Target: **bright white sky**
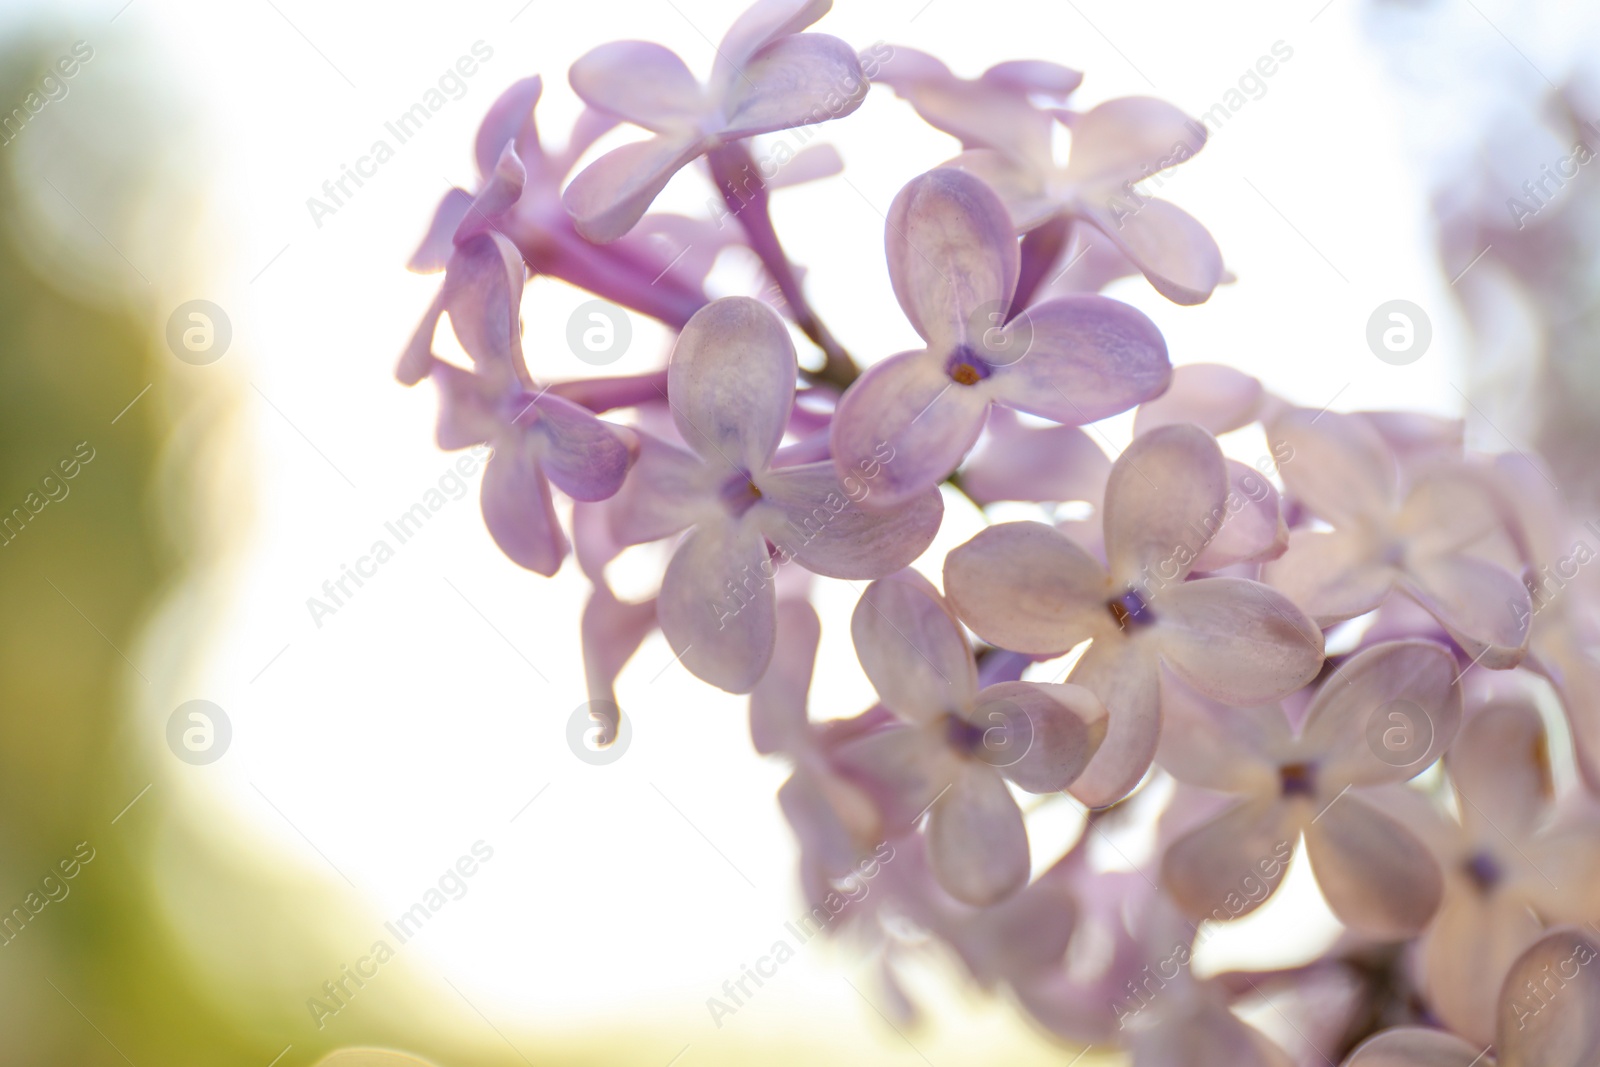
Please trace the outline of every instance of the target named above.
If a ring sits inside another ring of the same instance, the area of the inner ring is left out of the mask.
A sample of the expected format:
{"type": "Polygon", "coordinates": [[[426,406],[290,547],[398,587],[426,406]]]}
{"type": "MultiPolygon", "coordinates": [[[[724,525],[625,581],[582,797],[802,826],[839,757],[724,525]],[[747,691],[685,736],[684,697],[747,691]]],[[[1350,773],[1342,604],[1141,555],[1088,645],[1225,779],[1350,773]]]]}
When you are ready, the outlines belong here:
{"type": "MultiPolygon", "coordinates": [[[[234,349],[210,368],[173,367],[176,378],[230,382],[238,412],[226,428],[248,461],[221,465],[229,492],[250,498],[222,605],[188,626],[183,657],[156,636],[141,654],[160,691],[145,706],[151,738],[178,702],[203,696],[232,716],[234,748],[213,767],[187,768],[153,747],[170,805],[172,863],[158,873],[216,988],[256,990],[289,973],[285,1017],[305,1020],[302,998],[365,947],[479,838],[495,857],[403,955],[442,1024],[480,1027],[442,978],[508,1032],[583,1030],[624,1010],[659,1021],[661,1063],[684,1044],[715,1045],[703,1000],[766,947],[798,909],[791,840],[772,797],[784,771],[752,754],[741,701],[695,682],[658,637],[646,643],[619,687],[635,740],[620,763],[592,768],[570,755],[563,730],[583,694],[576,626],[583,588],[571,565],[552,581],[516,569],[492,545],[470,494],[448,506],[319,630],[304,602],[371,546],[453,463],[432,445],[435,392],[393,383],[393,361],[438,283],[402,267],[447,185],[472,185],[471,139],[483,110],[511,80],[542,72],[541,130],[557,143],[579,106],[564,81],[568,62],[616,36],[663,41],[702,73],[741,0],[649,0],[582,4],[505,0],[385,6],[318,0],[137,0],[109,24],[121,0],[76,4],[72,32],[97,44],[99,73],[159,63],[201,116],[192,163],[203,183],[204,270],[151,280],[162,312],[193,296],[218,302],[233,318],[234,349]],[[222,852],[249,871],[321,881],[289,915],[316,925],[341,915],[308,972],[263,951],[241,979],[238,921],[196,902],[197,856],[222,852]],[[318,229],[305,204],[480,40],[494,50],[467,88],[318,229]]],[[[969,76],[1004,58],[1046,57],[1087,71],[1080,104],[1122,95],[1158,95],[1201,114],[1280,40],[1294,53],[1200,154],[1161,188],[1210,227],[1240,281],[1199,309],[1177,308],[1132,280],[1113,290],[1157,319],[1177,362],[1229,361],[1307,406],[1409,406],[1456,414],[1465,378],[1461,329],[1432,250],[1424,161],[1439,147],[1420,143],[1351,0],[1247,0],[1226,5],[1102,0],[847,0],[817,28],[864,47],[880,40],[933,52],[969,76]],[[1433,350],[1407,368],[1380,363],[1364,346],[1367,315],[1394,297],[1419,302],[1434,318],[1433,350]]],[[[821,312],[854,352],[874,358],[909,347],[913,336],[892,298],[882,257],[882,212],[904,181],[953,154],[953,141],[919,126],[906,106],[882,90],[852,120],[826,128],[860,193],[836,179],[779,194],[778,224],[821,312]]],[[[752,1012],[727,1026],[799,1029],[825,1011],[844,1035],[872,1034],[893,1062],[916,1060],[839,977],[873,988],[837,956],[807,949],[752,1012]]],[[[1452,42],[1441,83],[1479,88],[1432,104],[1425,128],[1470,130],[1491,111],[1496,86],[1530,74],[1495,26],[1466,9],[1426,38],[1452,42]]],[[[589,370],[565,350],[566,317],[585,295],[541,279],[526,296],[526,346],[536,378],[580,376],[589,370]]],[[[836,666],[813,693],[820,715],[853,714],[869,692],[837,625],[824,646],[836,666]]],[[[1565,67],[1560,39],[1533,40],[1511,2],[1477,5],[1552,74],[1565,67]]],[[[636,316],[633,352],[611,369],[622,374],[660,360],[663,331],[636,316]]],[[[710,187],[695,170],[679,177],[657,206],[702,211],[710,187]]],[[[939,552],[973,532],[977,519],[953,508],[939,552]]],[[[855,596],[843,583],[824,583],[824,605],[844,613],[855,596]]],[[[1290,927],[1267,917],[1256,944],[1290,927]]],[[[749,273],[738,265],[718,277],[731,288],[749,273]]]]}

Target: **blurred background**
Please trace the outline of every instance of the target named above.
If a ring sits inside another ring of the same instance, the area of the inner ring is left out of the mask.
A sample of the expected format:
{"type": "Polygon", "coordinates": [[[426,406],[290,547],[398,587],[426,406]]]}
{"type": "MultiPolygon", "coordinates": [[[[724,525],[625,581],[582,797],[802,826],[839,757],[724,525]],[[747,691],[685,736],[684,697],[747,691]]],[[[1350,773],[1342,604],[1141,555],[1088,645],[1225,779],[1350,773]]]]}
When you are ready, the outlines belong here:
{"type": "MultiPolygon", "coordinates": [[[[620,36],[661,41],[703,73],[740,0],[631,0],[582,6],[523,0],[386,7],[302,0],[9,0],[0,14],[0,650],[0,1064],[309,1064],[337,1046],[381,1043],[453,1064],[722,1064],[748,1060],[895,1064],[1066,1063],[1073,1056],[1033,1033],[1010,1007],[963,988],[935,951],[904,979],[925,1010],[916,1024],[900,1019],[851,945],[813,943],[740,1013],[715,1027],[704,1006],[801,911],[791,840],[773,796],[786,771],[753,755],[740,701],[696,683],[653,636],[618,682],[635,733],[623,759],[594,767],[567,749],[567,719],[585,699],[576,624],[585,587],[572,564],[550,581],[517,569],[494,548],[454,460],[433,447],[434,392],[397,386],[392,364],[438,284],[402,268],[445,189],[473,183],[470,140],[484,109],[512,80],[542,72],[541,132],[557,144],[578,110],[564,68],[592,46],[620,36]],[[427,124],[331,213],[308,207],[457,62],[490,51],[427,124]],[[307,607],[432,489],[449,502],[330,615],[307,607]],[[447,902],[402,940],[389,927],[432,892],[447,902]]],[[[1110,290],[1157,319],[1177,362],[1229,361],[1306,406],[1413,408],[1466,417],[1470,441],[1494,451],[1540,448],[1575,501],[1596,501],[1600,238],[1600,10],[1558,2],[1303,0],[1212,5],[1019,0],[841,0],[819,31],[934,52],[967,77],[1002,59],[1043,57],[1087,71],[1081,106],[1119,95],[1160,95],[1198,116],[1224,103],[1228,121],[1159,190],[1208,224],[1238,280],[1200,308],[1176,308],[1133,279],[1110,290]],[[1367,318],[1395,298],[1423,308],[1434,336],[1422,359],[1393,367],[1367,349],[1367,318]],[[1270,78],[1241,81],[1279,43],[1293,52],[1270,78]]],[[[955,150],[881,89],[851,121],[824,127],[848,174],[778,194],[775,218],[821,312],[854,352],[882,356],[909,346],[881,258],[882,211],[902,184],[955,150]]],[[[1213,942],[1235,956],[1293,955],[1337,930],[1305,885],[1213,942]]],[[[567,319],[587,295],[539,278],[523,304],[532,373],[547,380],[590,373],[565,346],[567,319]]],[[[855,713],[870,690],[852,668],[819,679],[812,706],[823,717],[855,713]]],[[[620,374],[660,365],[668,335],[638,316],[620,374]]],[[[657,207],[698,214],[712,190],[692,169],[674,181],[657,207]]],[[[753,263],[731,255],[712,276],[719,293],[758,286],[753,263]]],[[[1074,828],[1034,826],[1040,867],[1070,845],[1074,828]]],[[[934,560],[980,523],[954,500],[934,560]]],[[[853,666],[847,638],[831,626],[822,654],[853,666]]],[[[853,591],[824,581],[821,603],[846,612],[853,591]]]]}

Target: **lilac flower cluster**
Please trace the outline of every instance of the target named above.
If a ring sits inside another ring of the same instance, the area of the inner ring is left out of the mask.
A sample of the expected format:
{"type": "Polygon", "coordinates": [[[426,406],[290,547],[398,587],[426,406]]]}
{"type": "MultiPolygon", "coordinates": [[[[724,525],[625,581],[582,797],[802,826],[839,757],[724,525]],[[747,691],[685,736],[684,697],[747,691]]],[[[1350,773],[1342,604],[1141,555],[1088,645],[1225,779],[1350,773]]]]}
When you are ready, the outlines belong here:
{"type": "Polygon", "coordinates": [[[1600,1056],[1600,758],[1600,614],[1589,537],[1528,457],[1469,454],[1459,422],[1406,413],[1306,411],[1221,364],[1173,365],[1152,321],[1099,290],[1138,274],[1175,304],[1203,303],[1230,276],[1202,224],[1137,184],[1201,150],[1206,130],[1164,102],[1135,97],[1075,108],[1081,74],[1047,61],[1008,62],[965,80],[932,56],[882,45],[864,52],[810,29],[832,0],[757,0],[717,46],[708,82],[658,44],[618,41],[582,56],[568,78],[587,106],[560,152],[543,145],[534,122],[540,79],[517,82],[489,110],[475,141],[480,187],[447,194],[411,266],[444,272],[442,287],[398,366],[401,381],[436,383],[441,448],[490,445],[481,498],[486,526],[510,560],[549,576],[572,550],[594,589],[581,623],[591,700],[613,703],[616,676],[655,627],[699,679],[749,699],[754,746],[793,764],[779,801],[800,842],[803,891],[819,904],[885,842],[894,848],[876,893],[830,926],[871,946],[897,1004],[896,961],[932,941],[1066,1042],[1124,1049],[1139,1066],[1313,1064],[1592,1067],[1600,1056]],[[829,150],[785,169],[756,164],[753,137],[849,117],[876,83],[962,149],[941,167],[909,178],[887,213],[884,240],[893,292],[923,347],[858,365],[810,304],[767,210],[772,190],[837,169],[829,150]],[[662,371],[537,384],[524,361],[519,310],[525,284],[545,274],[661,321],[678,334],[662,371]],[[1197,975],[1191,960],[1214,928],[1269,901],[1294,863],[1304,862],[1346,934],[1316,958],[1290,969],[1197,975]],[[814,717],[807,698],[821,636],[811,576],[866,582],[850,624],[856,655],[879,700],[855,718],[814,717]],[[950,498],[1033,503],[1056,520],[993,523],[942,560],[942,591],[921,570],[950,498]],[[738,227],[650,213],[668,180],[701,159],[738,227]],[[605,566],[629,546],[670,541],[672,551],[652,600],[624,601],[606,583],[605,566]],[[714,253],[737,239],[756,254],[781,301],[706,293],[714,253]],[[1076,802],[1083,812],[1067,841],[1031,840],[1023,806],[1076,802]],[[1112,460],[1082,427],[1132,410],[1133,441],[1112,460]],[[1577,783],[1557,794],[1550,728],[1570,736],[1577,783]],[[1105,860],[1133,830],[1150,841],[1152,869],[1105,860]],[[435,357],[433,335],[446,313],[470,367],[435,357]],[[1255,436],[1272,454],[1254,467],[1227,457],[1220,443],[1255,436]],[[649,133],[573,168],[619,122],[649,133]],[[658,236],[671,233],[711,254],[671,257],[658,236]],[[1061,856],[1035,875],[1034,847],[1061,856]],[[1062,163],[1051,146],[1065,130],[1072,150],[1062,163]]]}

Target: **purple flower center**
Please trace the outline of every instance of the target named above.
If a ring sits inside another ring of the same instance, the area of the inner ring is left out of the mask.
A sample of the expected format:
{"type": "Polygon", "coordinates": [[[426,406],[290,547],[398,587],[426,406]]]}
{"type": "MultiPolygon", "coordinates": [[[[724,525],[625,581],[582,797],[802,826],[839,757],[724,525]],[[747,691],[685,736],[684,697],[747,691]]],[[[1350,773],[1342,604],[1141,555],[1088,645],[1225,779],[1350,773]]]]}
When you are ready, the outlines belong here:
{"type": "Polygon", "coordinates": [[[1284,797],[1309,797],[1314,795],[1316,785],[1314,765],[1306,763],[1293,763],[1282,766],[1280,770],[1281,784],[1281,792],[1284,797]]]}
{"type": "Polygon", "coordinates": [[[1121,629],[1128,629],[1130,625],[1144,626],[1155,622],[1155,617],[1149,606],[1138,591],[1129,589],[1120,596],[1107,601],[1107,608],[1121,629]]]}
{"type": "Polygon", "coordinates": [[[1504,873],[1500,865],[1489,853],[1479,851],[1463,864],[1463,871],[1480,892],[1486,893],[1492,890],[1501,880],[1504,873]]]}
{"type": "Polygon", "coordinates": [[[992,372],[992,367],[968,346],[963,344],[952,353],[947,362],[946,371],[951,380],[960,385],[971,386],[989,377],[992,372]]]}
{"type": "Polygon", "coordinates": [[[954,749],[964,755],[969,755],[978,749],[984,742],[985,728],[956,715],[946,716],[945,725],[946,742],[954,749]]]}
{"type": "Polygon", "coordinates": [[[743,516],[763,495],[751,478],[748,472],[739,471],[724,481],[719,492],[721,502],[730,515],[736,518],[743,516]]]}

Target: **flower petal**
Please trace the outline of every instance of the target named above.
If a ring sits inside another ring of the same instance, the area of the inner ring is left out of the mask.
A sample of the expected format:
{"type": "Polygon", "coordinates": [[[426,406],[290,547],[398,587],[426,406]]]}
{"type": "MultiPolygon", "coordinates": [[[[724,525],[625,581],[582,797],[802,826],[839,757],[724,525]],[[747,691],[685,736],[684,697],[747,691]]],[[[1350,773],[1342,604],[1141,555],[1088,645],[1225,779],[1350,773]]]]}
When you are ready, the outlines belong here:
{"type": "Polygon", "coordinates": [[[1105,737],[1107,712],[1094,693],[1079,685],[1013,681],[988,686],[979,693],[975,705],[966,718],[984,729],[983,744],[973,754],[1030,793],[1052,793],[1066,789],[1081,774],[1105,737]]]}
{"type": "Polygon", "coordinates": [[[1327,805],[1304,830],[1309,860],[1330,910],[1346,925],[1366,936],[1386,940],[1399,940],[1416,936],[1437,912],[1443,892],[1442,873],[1424,844],[1407,829],[1354,793],[1346,793],[1327,805]]]}
{"type": "Polygon", "coordinates": [[[510,209],[520,198],[527,180],[527,171],[512,142],[507,142],[493,169],[485,174],[485,183],[461,219],[452,239],[454,243],[461,244],[478,235],[495,228],[494,219],[510,209]]]}
{"type": "Polygon", "coordinates": [[[858,658],[887,708],[908,722],[930,723],[943,714],[962,712],[969,707],[977,691],[976,663],[958,621],[929,581],[910,569],[871,583],[853,611],[851,629],[858,658]]]}
{"type": "Polygon", "coordinates": [[[1163,583],[1183,579],[1222,523],[1229,477],[1215,438],[1191,424],[1159,428],[1134,439],[1113,465],[1105,496],[1104,529],[1110,570],[1116,582],[1146,590],[1152,581],[1163,583]]]}
{"type": "Polygon", "coordinates": [[[511,242],[497,233],[488,233],[457,245],[447,265],[442,298],[458,341],[480,371],[497,381],[508,381],[525,376],[521,343],[520,307],[525,276],[523,258],[511,242]]]}
{"type": "Polygon", "coordinates": [[[1153,323],[1133,307],[1099,295],[1089,294],[1061,298],[1032,306],[1010,322],[998,333],[1017,352],[1014,360],[994,369],[994,398],[1022,411],[1067,424],[1086,424],[1117,414],[1166,390],[1171,373],[1165,341],[1153,323]]]}
{"type": "Polygon", "coordinates": [[[1155,615],[1162,659],[1187,683],[1216,700],[1237,706],[1251,706],[1281,699],[1310,682],[1320,670],[1324,656],[1323,633],[1291,603],[1272,588],[1243,578],[1214,577],[1190,581],[1166,590],[1156,601],[1155,615]]]}
{"type": "Polygon", "coordinates": [[[680,57],[660,44],[644,41],[618,41],[600,45],[575,61],[569,71],[569,82],[579,97],[590,106],[618,116],[656,133],[696,126],[708,107],[704,91],[680,57]]]}
{"type": "Polygon", "coordinates": [[[499,440],[483,474],[480,492],[481,511],[489,532],[506,556],[522,567],[546,576],[555,575],[570,547],[557,518],[548,482],[539,464],[543,440],[531,433],[518,433],[499,440]]]}
{"type": "Polygon", "coordinates": [[[1533,612],[1526,587],[1517,578],[1495,564],[1464,555],[1455,555],[1409,561],[1401,583],[1406,592],[1431,613],[1476,662],[1491,670],[1507,669],[1520,663],[1525,657],[1533,612]]]}
{"type": "Polygon", "coordinates": [[[897,298],[916,331],[934,347],[947,352],[992,325],[1000,325],[1014,295],[1020,268],[1020,253],[1008,213],[996,195],[979,178],[958,169],[938,168],[911,180],[896,197],[889,211],[886,240],[890,276],[897,298]]]}
{"type": "Polygon", "coordinates": [[[1473,1067],[1478,1064],[1491,1065],[1485,1062],[1482,1050],[1449,1033],[1417,1027],[1401,1027],[1383,1031],[1361,1044],[1344,1063],[1343,1067],[1473,1067]]]}
{"type": "Polygon", "coordinates": [[[514,142],[517,153],[525,159],[539,151],[539,141],[533,115],[542,93],[542,80],[538,75],[518,80],[501,93],[485,114],[475,137],[475,157],[480,175],[488,175],[493,170],[504,146],[514,142]]]}
{"type": "Polygon", "coordinates": [[[435,437],[439,447],[446,450],[454,450],[489,441],[505,428],[498,410],[504,387],[482,376],[441,361],[435,361],[428,375],[439,391],[439,414],[435,437]]]}
{"type": "Polygon", "coordinates": [[[944,167],[959,169],[980,179],[999,197],[1006,208],[1016,233],[1026,233],[1062,214],[1062,204],[1051,195],[1040,171],[1020,164],[1012,155],[990,148],[972,148],[945,162],[944,167]]]}
{"type": "Polygon", "coordinates": [[[1107,735],[1087,768],[1071,786],[1070,793],[1089,807],[1106,807],[1130,793],[1149,769],[1157,748],[1160,730],[1160,697],[1158,664],[1149,642],[1114,634],[1097,638],[1068,676],[1067,682],[1083,686],[1098,696],[1108,711],[1107,735]]]}
{"type": "Polygon", "coordinates": [[[454,248],[453,236],[474,202],[472,195],[459,188],[452,188],[441,198],[427,232],[407,264],[407,269],[417,273],[434,273],[444,269],[454,248]]]}
{"type": "Polygon", "coordinates": [[[1289,533],[1282,515],[1279,495],[1271,483],[1258,471],[1236,460],[1225,459],[1230,481],[1225,515],[1217,534],[1195,561],[1195,570],[1212,571],[1243,562],[1264,562],[1281,557],[1289,545],[1289,533]]]}
{"type": "Polygon", "coordinates": [[[1373,521],[1386,524],[1396,507],[1397,470],[1395,460],[1370,423],[1358,416],[1290,408],[1271,421],[1267,428],[1269,441],[1288,493],[1317,516],[1340,528],[1373,521]]]}
{"type": "Polygon", "coordinates": [[[646,543],[674,534],[699,521],[716,519],[720,515],[715,496],[720,473],[693,454],[644,432],[635,431],[640,443],[638,458],[632,473],[606,508],[610,533],[623,546],[646,543]]]}
{"type": "Polygon", "coordinates": [[[756,0],[731,26],[716,49],[717,55],[713,72],[712,84],[725,89],[739,77],[750,57],[779,38],[800,32],[816,22],[831,10],[833,0],[756,0]]]}
{"type": "Polygon", "coordinates": [[[786,328],[772,308],[751,297],[734,296],[716,300],[699,310],[683,328],[674,347],[668,369],[668,393],[677,427],[685,442],[711,464],[749,475],[765,469],[780,443],[793,406],[797,371],[796,354],[786,328]]]}
{"type": "Polygon", "coordinates": [[[1135,436],[1164,425],[1179,423],[1192,423],[1217,436],[1242,428],[1255,420],[1263,404],[1264,390],[1259,380],[1226,365],[1198,363],[1174,367],[1170,387],[1164,394],[1140,405],[1133,424],[1135,436]]]}
{"type": "Polygon", "coordinates": [[[809,726],[807,701],[820,641],[820,622],[814,608],[804,599],[782,599],[776,607],[777,638],[773,658],[758,684],[751,694],[749,708],[751,734],[756,752],[765,755],[781,752],[798,753],[806,743],[809,726]]]}
{"type": "Polygon", "coordinates": [[[1429,767],[1454,741],[1460,725],[1462,703],[1455,657],[1444,646],[1425,640],[1403,640],[1371,646],[1352,657],[1327,678],[1308,708],[1301,735],[1304,752],[1323,764],[1323,780],[1333,790],[1348,784],[1371,785],[1405,781],[1429,767]]]}
{"type": "Polygon", "coordinates": [[[1006,649],[1039,654],[1066,652],[1084,640],[1111,629],[1114,621],[1106,604],[1112,591],[1102,566],[1068,538],[1045,523],[1015,522],[990,526],[946,556],[943,578],[951,603],[962,620],[987,641],[1006,649]]]}
{"type": "Polygon", "coordinates": [[[1495,1013],[1505,976],[1516,959],[1542,935],[1543,925],[1521,893],[1480,893],[1476,886],[1458,885],[1447,894],[1422,943],[1422,970],[1429,1006],[1445,1026],[1481,1045],[1493,1042],[1495,1013]]]}
{"type": "Polygon", "coordinates": [[[759,575],[769,562],[765,541],[754,525],[722,521],[700,524],[685,537],[666,568],[658,601],[658,614],[662,632],[685,667],[702,680],[734,694],[752,691],[769,664],[776,640],[775,595],[771,582],[757,582],[752,590],[746,582],[753,571],[759,575]]]}
{"type": "Polygon", "coordinates": [[[1238,793],[1270,792],[1280,787],[1279,761],[1292,743],[1288,720],[1279,706],[1269,705],[1252,708],[1231,708],[1198,694],[1169,673],[1161,678],[1162,726],[1157,762],[1178,781],[1219,792],[1238,793]]]}
{"type": "Polygon", "coordinates": [[[998,773],[981,763],[964,762],[947,792],[932,804],[927,832],[929,862],[938,884],[956,899],[980,908],[1010,897],[1027,883],[1029,869],[1029,847],[1021,811],[998,773]]]}
{"type": "Polygon", "coordinates": [[[1267,900],[1282,881],[1299,834],[1289,809],[1271,793],[1245,799],[1190,831],[1167,847],[1162,862],[1161,883],[1190,921],[1198,922],[1206,920],[1227,921],[1248,914],[1267,900]]]}
{"type": "Polygon", "coordinates": [[[586,409],[547,392],[529,405],[538,412],[537,426],[550,443],[543,456],[544,471],[555,486],[576,500],[594,501],[606,499],[618,492],[638,452],[638,438],[634,431],[603,422],[586,409]]]}
{"type": "Polygon", "coordinates": [[[1328,626],[1366,613],[1382,605],[1394,584],[1395,570],[1378,559],[1368,534],[1360,530],[1335,531],[1299,529],[1290,532],[1286,553],[1263,568],[1262,579],[1288,597],[1320,626],[1328,626]]]}
{"type": "Polygon", "coordinates": [[[563,193],[563,202],[580,234],[590,242],[607,243],[621,238],[635,226],[667,183],[681,169],[704,152],[705,145],[701,136],[685,134],[657,136],[616,148],[597,159],[572,179],[563,193]]]}
{"type": "Polygon", "coordinates": [[[1108,100],[1071,121],[1072,143],[1066,177],[1078,186],[1115,189],[1127,181],[1139,182],[1149,178],[1151,174],[1190,158],[1206,144],[1206,128],[1166,101],[1145,97],[1127,97],[1108,100]]]}
{"type": "Polygon", "coordinates": [[[841,480],[832,461],[824,462],[771,470],[758,480],[765,499],[777,509],[770,519],[762,519],[764,531],[778,550],[815,573],[842,579],[870,579],[882,577],[910,564],[926,550],[938,532],[943,513],[943,497],[933,487],[891,509],[868,508],[873,484],[860,479],[841,480]]]}
{"type": "Polygon", "coordinates": [[[842,40],[825,34],[809,33],[781,37],[761,50],[747,63],[742,76],[731,83],[723,105],[727,123],[719,135],[725,140],[734,140],[845,117],[861,106],[869,87],[854,50],[842,40]]]}
{"type": "Polygon", "coordinates": [[[980,506],[1004,500],[1051,502],[1085,501],[1099,508],[1112,461],[1088,433],[1075,426],[1024,427],[1010,408],[994,405],[989,410],[986,435],[961,469],[961,486],[980,506]]]}
{"type": "Polygon", "coordinates": [[[1507,977],[1498,1012],[1498,1042],[1501,1067],[1591,1067],[1600,1055],[1600,944],[1592,933],[1564,928],[1548,934],[1519,957],[1507,977]]]}
{"type": "Polygon", "coordinates": [[[817,772],[802,765],[778,792],[780,806],[799,840],[803,855],[821,864],[829,878],[841,878],[851,873],[861,859],[882,837],[880,818],[870,798],[863,790],[842,778],[817,772]]]}
{"type": "Polygon", "coordinates": [[[1180,306],[1204,303],[1225,276],[1221,252],[1206,227],[1176,205],[1160,199],[1151,198],[1131,203],[1114,200],[1103,207],[1094,202],[1080,203],[1076,212],[1103,233],[1144,275],[1158,292],[1180,306]]]}
{"type": "Polygon", "coordinates": [[[1463,821],[1470,826],[1475,822],[1490,833],[1503,832],[1515,840],[1521,840],[1535,829],[1555,797],[1548,742],[1540,713],[1530,704],[1494,704],[1469,719],[1445,758],[1452,779],[1469,803],[1462,805],[1463,821]]]}
{"type": "Polygon", "coordinates": [[[895,355],[868,368],[844,394],[835,413],[830,432],[830,445],[841,482],[865,480],[872,486],[872,494],[866,499],[869,507],[896,507],[935,486],[954,470],[979,437],[990,402],[986,391],[955,383],[926,351],[895,355]]]}

